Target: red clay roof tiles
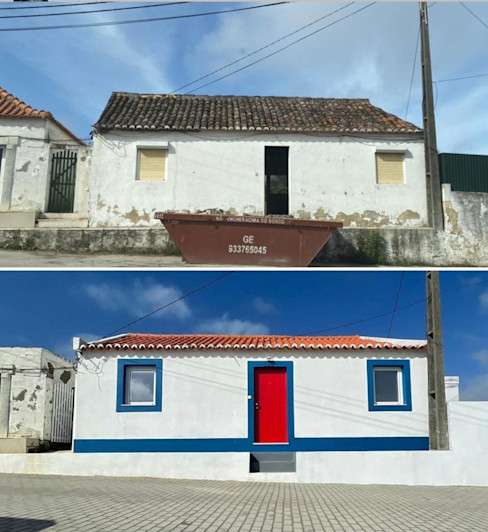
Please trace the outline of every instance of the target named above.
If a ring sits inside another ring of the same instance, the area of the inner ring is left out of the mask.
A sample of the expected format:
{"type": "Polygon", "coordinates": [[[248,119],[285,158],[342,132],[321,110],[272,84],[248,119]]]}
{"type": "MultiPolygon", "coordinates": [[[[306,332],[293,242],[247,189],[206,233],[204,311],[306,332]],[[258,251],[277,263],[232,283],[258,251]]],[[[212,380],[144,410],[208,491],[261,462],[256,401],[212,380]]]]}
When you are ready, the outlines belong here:
{"type": "Polygon", "coordinates": [[[53,122],[79,144],[85,144],[79,139],[61,123],[56,120],[51,112],[36,109],[24,102],[0,86],[0,118],[22,118],[46,119],[53,122]]]}
{"type": "Polygon", "coordinates": [[[425,346],[425,342],[416,340],[401,340],[356,336],[285,336],[271,335],[253,336],[231,335],[178,335],[135,333],[129,333],[122,335],[87,343],[81,346],[82,350],[198,350],[253,349],[257,350],[276,349],[289,349],[294,350],[317,349],[351,350],[360,349],[421,349],[425,346]]]}

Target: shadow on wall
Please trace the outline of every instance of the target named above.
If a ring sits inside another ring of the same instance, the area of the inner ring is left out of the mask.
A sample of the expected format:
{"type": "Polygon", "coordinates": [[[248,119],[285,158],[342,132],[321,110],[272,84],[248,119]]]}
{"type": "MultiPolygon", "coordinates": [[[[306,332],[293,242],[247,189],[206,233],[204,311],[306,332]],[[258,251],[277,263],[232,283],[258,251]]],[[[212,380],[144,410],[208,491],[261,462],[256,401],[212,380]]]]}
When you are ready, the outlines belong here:
{"type": "Polygon", "coordinates": [[[5,532],[9,531],[14,532],[20,531],[25,532],[35,532],[47,529],[56,525],[56,522],[52,520],[45,520],[22,518],[4,517],[0,517],[0,530],[5,532]]]}

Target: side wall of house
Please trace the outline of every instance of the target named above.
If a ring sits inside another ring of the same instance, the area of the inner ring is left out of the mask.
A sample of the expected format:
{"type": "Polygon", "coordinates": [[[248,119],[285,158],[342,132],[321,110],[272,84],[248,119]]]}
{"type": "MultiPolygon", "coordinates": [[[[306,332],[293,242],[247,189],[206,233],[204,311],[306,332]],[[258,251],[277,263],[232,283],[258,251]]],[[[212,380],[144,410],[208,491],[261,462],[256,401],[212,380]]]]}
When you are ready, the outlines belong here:
{"type": "MultiPolygon", "coordinates": [[[[140,352],[119,355],[130,360],[155,357],[163,359],[162,412],[116,412],[117,355],[100,356],[90,353],[81,362],[77,376],[74,439],[191,439],[195,441],[217,438],[246,439],[248,435],[248,404],[252,405],[253,398],[248,397],[248,361],[268,360],[240,353],[220,353],[210,356],[206,353],[177,355],[140,352]]],[[[293,402],[289,405],[294,415],[294,438],[428,437],[427,368],[425,355],[366,352],[319,356],[315,353],[299,356],[293,353],[273,354],[275,362],[291,361],[293,369],[293,402]],[[368,410],[367,359],[410,359],[412,402],[412,411],[388,411],[380,412],[368,410]]]]}
{"type": "Polygon", "coordinates": [[[290,214],[299,217],[340,221],[350,227],[399,226],[423,226],[427,224],[424,154],[423,140],[409,138],[373,137],[366,139],[283,134],[209,133],[191,133],[112,132],[95,135],[90,193],[90,208],[91,224],[95,226],[126,226],[155,224],[154,212],[168,210],[196,212],[211,209],[232,213],[264,214],[265,208],[265,183],[264,168],[265,146],[289,146],[289,200],[290,214]],[[167,175],[165,182],[145,182],[136,180],[137,147],[159,146],[168,148],[167,175]],[[375,154],[377,150],[405,150],[405,183],[401,185],[379,185],[376,181],[375,154]]]}
{"type": "MultiPolygon", "coordinates": [[[[8,437],[29,437],[49,441],[51,432],[53,386],[55,382],[59,382],[62,374],[62,370],[55,370],[51,374],[48,370],[48,362],[54,368],[68,365],[68,362],[47,350],[39,348],[4,347],[0,353],[0,367],[4,368],[2,372],[8,371],[10,375],[10,395],[8,399],[8,437]]],[[[70,379],[67,385],[73,385],[75,372],[71,372],[70,379]]]]}

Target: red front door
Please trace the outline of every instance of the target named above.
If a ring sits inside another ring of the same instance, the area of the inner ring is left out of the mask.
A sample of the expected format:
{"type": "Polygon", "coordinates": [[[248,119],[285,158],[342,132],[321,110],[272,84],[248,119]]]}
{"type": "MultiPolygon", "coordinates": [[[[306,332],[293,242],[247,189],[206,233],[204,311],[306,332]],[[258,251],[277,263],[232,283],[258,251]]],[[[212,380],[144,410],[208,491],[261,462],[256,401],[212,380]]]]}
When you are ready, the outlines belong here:
{"type": "Polygon", "coordinates": [[[256,367],[254,371],[254,441],[257,443],[283,443],[288,442],[287,388],[287,377],[286,368],[282,367],[256,367]]]}

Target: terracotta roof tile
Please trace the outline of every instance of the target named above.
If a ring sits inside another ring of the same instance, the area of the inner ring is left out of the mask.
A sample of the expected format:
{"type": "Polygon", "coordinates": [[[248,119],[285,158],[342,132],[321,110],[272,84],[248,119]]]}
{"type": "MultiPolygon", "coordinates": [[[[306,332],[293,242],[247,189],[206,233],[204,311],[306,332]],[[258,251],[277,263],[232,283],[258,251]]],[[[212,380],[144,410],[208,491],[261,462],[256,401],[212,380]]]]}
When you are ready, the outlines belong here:
{"type": "Polygon", "coordinates": [[[81,350],[210,350],[243,349],[263,350],[270,349],[289,349],[294,350],[317,349],[327,350],[386,349],[421,349],[425,347],[425,342],[416,340],[403,340],[355,336],[285,336],[271,335],[253,336],[231,335],[180,335],[133,333],[128,333],[122,335],[86,343],[81,346],[81,350]]]}
{"type": "Polygon", "coordinates": [[[130,93],[113,92],[101,116],[95,126],[96,131],[118,130],[229,131],[254,131],[351,134],[356,133],[412,133],[419,134],[423,131],[413,124],[372,105],[367,99],[349,99],[263,96],[214,96],[130,93]]]}
{"type": "Polygon", "coordinates": [[[5,117],[20,118],[52,118],[51,112],[35,109],[19,99],[0,86],[0,117],[5,118],[5,117]]]}
{"type": "Polygon", "coordinates": [[[23,118],[46,119],[53,122],[73,139],[80,144],[85,144],[79,139],[61,123],[57,121],[51,113],[47,111],[36,109],[21,100],[0,86],[0,118],[23,118]]]}

